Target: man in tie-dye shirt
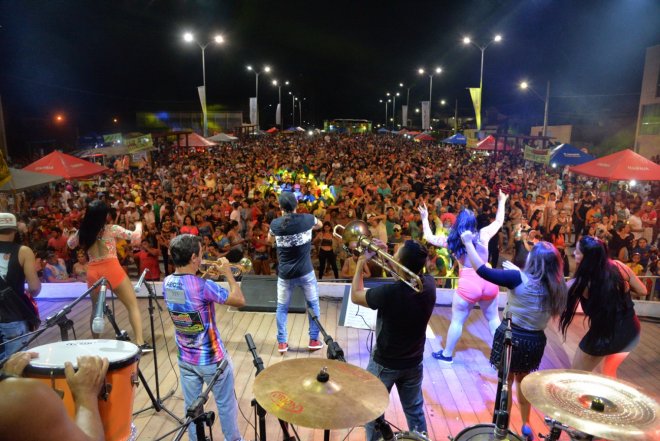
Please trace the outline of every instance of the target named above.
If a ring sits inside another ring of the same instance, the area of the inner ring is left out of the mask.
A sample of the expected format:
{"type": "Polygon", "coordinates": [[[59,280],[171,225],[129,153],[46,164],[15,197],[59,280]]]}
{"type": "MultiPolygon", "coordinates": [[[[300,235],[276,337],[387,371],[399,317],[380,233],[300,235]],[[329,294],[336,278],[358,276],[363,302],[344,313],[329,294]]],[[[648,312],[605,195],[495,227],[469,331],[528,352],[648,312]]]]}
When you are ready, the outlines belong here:
{"type": "MultiPolygon", "coordinates": [[[[224,258],[220,259],[221,271],[230,286],[228,291],[213,281],[200,278],[196,275],[202,260],[202,247],[200,237],[184,233],[171,240],[169,252],[176,269],[174,273],[166,277],[163,283],[163,292],[167,307],[174,324],[184,401],[186,409],[201,394],[203,385],[210,382],[222,360],[226,359],[228,365],[213,387],[213,394],[216,400],[220,421],[224,436],[227,441],[242,440],[237,420],[238,408],[234,393],[233,363],[226,351],[215,322],[215,303],[238,307],[244,306],[245,299],[231,272],[228,261],[224,258]]],[[[197,439],[194,424],[189,425],[189,435],[191,440],[197,439]]]]}

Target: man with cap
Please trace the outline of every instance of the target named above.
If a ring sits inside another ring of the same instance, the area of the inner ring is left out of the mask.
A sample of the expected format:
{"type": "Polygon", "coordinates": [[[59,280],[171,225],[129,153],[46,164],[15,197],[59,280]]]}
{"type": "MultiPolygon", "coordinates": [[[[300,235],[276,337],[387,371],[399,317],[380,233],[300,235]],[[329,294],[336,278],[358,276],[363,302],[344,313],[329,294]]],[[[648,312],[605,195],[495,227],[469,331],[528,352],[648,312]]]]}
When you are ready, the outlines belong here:
{"type": "MultiPolygon", "coordinates": [[[[30,299],[25,298],[24,288],[26,280],[28,285],[28,295],[36,297],[41,289],[41,283],[38,277],[34,252],[29,248],[15,242],[17,227],[16,217],[10,213],[0,213],[0,275],[17,296],[21,296],[21,301],[30,302],[30,299]]],[[[8,341],[27,333],[29,329],[26,317],[17,316],[15,312],[9,312],[0,306],[0,343],[8,341]]],[[[0,346],[0,360],[3,360],[19,350],[22,344],[22,339],[0,346]]]]}
{"type": "MultiPolygon", "coordinates": [[[[276,244],[278,260],[277,305],[276,312],[278,351],[283,354],[288,350],[287,333],[287,317],[292,291],[298,286],[302,287],[308,307],[312,308],[316,317],[320,316],[318,289],[316,277],[311,259],[312,230],[322,228],[322,222],[312,215],[296,213],[298,203],[295,195],[291,192],[283,191],[279,198],[279,202],[282,215],[271,222],[268,237],[269,242],[276,244]]],[[[317,350],[323,348],[323,343],[318,339],[319,327],[310,319],[309,330],[309,350],[317,350]]]]}

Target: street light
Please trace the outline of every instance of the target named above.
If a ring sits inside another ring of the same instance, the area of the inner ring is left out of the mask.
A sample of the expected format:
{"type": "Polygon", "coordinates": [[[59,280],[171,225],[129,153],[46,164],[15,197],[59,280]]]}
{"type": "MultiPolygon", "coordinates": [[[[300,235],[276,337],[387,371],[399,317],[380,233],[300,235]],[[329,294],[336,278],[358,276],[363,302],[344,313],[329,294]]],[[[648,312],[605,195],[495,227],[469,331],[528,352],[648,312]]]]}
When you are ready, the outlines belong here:
{"type": "Polygon", "coordinates": [[[202,44],[196,40],[193,34],[189,32],[183,33],[183,38],[186,43],[197,43],[201,50],[202,54],[203,87],[203,125],[204,137],[208,137],[208,115],[206,109],[206,86],[205,63],[205,50],[207,46],[213,42],[217,44],[223,44],[225,41],[223,36],[219,34],[215,35],[212,40],[208,41],[206,44],[202,44]]]}
{"type": "Polygon", "coordinates": [[[294,94],[290,91],[289,90],[289,95],[293,96],[292,97],[292,127],[295,127],[295,102],[297,99],[294,94]]]}
{"type": "MultiPolygon", "coordinates": [[[[384,102],[385,104],[385,122],[384,127],[387,128],[388,114],[388,103],[392,101],[389,99],[384,99],[386,100],[380,99],[379,102],[382,103],[384,102]]],[[[389,92],[388,95],[389,97],[389,92]]]]}
{"type": "MultiPolygon", "coordinates": [[[[471,38],[467,36],[463,38],[463,44],[467,45],[471,44],[481,50],[481,57],[480,80],[480,95],[483,91],[483,81],[484,59],[484,54],[487,47],[494,43],[498,43],[502,41],[502,36],[498,34],[486,44],[482,46],[477,44],[471,40],[471,38]]],[[[479,122],[481,122],[480,114],[479,116],[479,122]]],[[[480,125],[477,130],[481,129],[480,125]]]]}
{"type": "MultiPolygon", "coordinates": [[[[283,120],[283,116],[281,100],[281,92],[282,84],[277,81],[279,80],[273,80],[272,83],[274,86],[278,87],[278,103],[280,110],[280,119],[281,117],[280,124],[280,128],[283,128],[284,125],[283,120]]],[[[287,86],[289,85],[289,81],[285,81],[283,84],[287,86]]]]}
{"type": "MultiPolygon", "coordinates": [[[[410,91],[411,87],[407,87],[403,84],[405,83],[399,83],[399,87],[404,88],[404,86],[407,90],[407,97],[406,106],[408,110],[410,109],[409,104],[410,91]]],[[[407,119],[409,118],[406,118],[406,121],[402,121],[405,126],[406,124],[406,127],[408,123],[407,119]]]]}
{"type": "MultiPolygon", "coordinates": [[[[432,97],[432,82],[434,74],[439,74],[442,72],[442,68],[438,67],[437,66],[434,70],[429,73],[428,74],[430,80],[429,87],[429,118],[431,118],[432,112],[431,113],[432,97]]],[[[425,74],[426,72],[424,68],[419,68],[417,72],[421,75],[425,74]]]]}
{"type": "Polygon", "coordinates": [[[544,119],[542,132],[542,136],[545,137],[547,133],[548,120],[550,85],[550,81],[547,82],[546,93],[545,99],[525,81],[521,82],[519,87],[524,90],[530,89],[540,100],[544,102],[544,119]]]}
{"type": "MultiPolygon", "coordinates": [[[[255,124],[256,122],[257,129],[259,129],[259,111],[258,102],[259,80],[259,76],[262,72],[262,71],[256,71],[251,65],[247,65],[247,70],[255,73],[255,91],[256,119],[255,124]]],[[[271,67],[267,65],[263,68],[263,72],[268,73],[271,72],[271,67]]]]}

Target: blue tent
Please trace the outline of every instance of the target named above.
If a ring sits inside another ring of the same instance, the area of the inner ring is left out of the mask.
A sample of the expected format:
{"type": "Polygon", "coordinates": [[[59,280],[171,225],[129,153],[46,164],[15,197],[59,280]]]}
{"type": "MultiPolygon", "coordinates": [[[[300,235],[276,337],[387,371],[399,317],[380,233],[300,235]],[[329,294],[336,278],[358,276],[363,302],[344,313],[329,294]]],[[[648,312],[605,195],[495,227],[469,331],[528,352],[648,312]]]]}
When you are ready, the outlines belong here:
{"type": "Polygon", "coordinates": [[[389,129],[388,131],[387,129],[383,127],[383,128],[378,129],[377,132],[378,133],[382,134],[387,133],[389,133],[389,129]]]}
{"type": "Polygon", "coordinates": [[[441,141],[441,142],[451,144],[462,145],[466,145],[467,141],[465,136],[462,134],[458,133],[456,134],[441,141]]]}
{"type": "Polygon", "coordinates": [[[557,166],[574,165],[579,165],[594,160],[594,157],[569,144],[562,144],[554,148],[550,153],[550,157],[549,164],[556,164],[557,166]]]}

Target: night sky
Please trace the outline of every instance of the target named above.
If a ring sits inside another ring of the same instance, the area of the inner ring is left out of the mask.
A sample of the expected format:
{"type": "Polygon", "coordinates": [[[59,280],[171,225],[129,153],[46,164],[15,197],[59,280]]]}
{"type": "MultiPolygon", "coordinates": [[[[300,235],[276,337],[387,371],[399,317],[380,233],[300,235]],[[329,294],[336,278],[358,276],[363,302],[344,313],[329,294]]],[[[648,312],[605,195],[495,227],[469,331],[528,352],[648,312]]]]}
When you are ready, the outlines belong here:
{"type": "MultiPolygon", "coordinates": [[[[411,108],[428,97],[428,78],[417,75],[417,67],[441,66],[444,72],[433,79],[434,109],[442,98],[453,104],[458,97],[460,114],[471,113],[467,87],[479,85],[480,50],[460,42],[465,34],[485,44],[498,32],[504,41],[492,45],[485,51],[484,108],[495,107],[504,114],[534,115],[540,121],[544,104],[530,93],[524,94],[516,88],[520,80],[527,79],[539,93],[544,94],[546,81],[552,81],[551,124],[570,117],[570,108],[636,113],[646,47],[660,43],[660,2],[656,0],[469,0],[455,1],[322,1],[106,0],[1,0],[0,5],[0,86],[10,146],[20,145],[30,135],[25,128],[43,126],[59,111],[83,134],[90,131],[113,132],[112,117],[120,118],[122,132],[134,128],[135,111],[200,110],[196,87],[202,83],[201,52],[198,46],[183,43],[182,32],[191,30],[200,40],[209,41],[217,31],[226,38],[225,46],[206,48],[206,67],[209,104],[232,110],[243,110],[247,121],[248,98],[254,94],[254,74],[246,71],[245,66],[270,64],[274,72],[260,77],[260,108],[277,102],[277,89],[270,84],[273,78],[291,81],[295,95],[308,98],[303,105],[303,119],[319,126],[326,117],[368,118],[379,124],[384,118],[384,106],[377,102],[388,91],[396,91],[399,81],[411,86],[411,108]],[[586,106],[592,94],[598,106],[586,106]]],[[[266,128],[274,123],[274,107],[261,112],[262,126],[266,128]]],[[[290,112],[290,97],[286,95],[284,111],[290,112]]]]}

